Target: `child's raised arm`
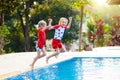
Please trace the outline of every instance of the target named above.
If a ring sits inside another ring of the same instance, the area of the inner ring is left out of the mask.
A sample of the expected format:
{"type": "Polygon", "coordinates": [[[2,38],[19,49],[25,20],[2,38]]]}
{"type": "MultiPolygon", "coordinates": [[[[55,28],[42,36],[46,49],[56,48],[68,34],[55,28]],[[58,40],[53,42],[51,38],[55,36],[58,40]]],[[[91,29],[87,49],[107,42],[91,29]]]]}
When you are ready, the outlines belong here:
{"type": "Polygon", "coordinates": [[[67,28],[70,28],[72,20],[72,17],[69,17],[69,24],[68,22],[67,28]]]}
{"type": "Polygon", "coordinates": [[[53,29],[53,26],[51,25],[52,23],[52,19],[50,17],[48,20],[48,24],[49,30],[53,29]]]}

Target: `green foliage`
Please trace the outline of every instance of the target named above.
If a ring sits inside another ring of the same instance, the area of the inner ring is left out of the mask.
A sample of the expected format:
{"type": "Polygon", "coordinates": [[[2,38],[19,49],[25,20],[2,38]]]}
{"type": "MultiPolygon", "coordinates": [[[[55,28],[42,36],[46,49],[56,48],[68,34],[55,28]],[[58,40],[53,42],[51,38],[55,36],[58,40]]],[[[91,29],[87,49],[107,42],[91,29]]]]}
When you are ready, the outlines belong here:
{"type": "Polygon", "coordinates": [[[0,12],[5,13],[3,14],[9,15],[14,14],[14,12],[19,5],[20,4],[20,0],[0,0],[0,12]]]}
{"type": "Polygon", "coordinates": [[[47,21],[49,14],[48,16],[49,12],[48,10],[42,10],[42,11],[36,14],[31,17],[31,24],[33,24],[33,25],[38,23],[40,19],[41,20],[46,20],[47,21]]]}
{"type": "Polygon", "coordinates": [[[8,29],[6,25],[2,25],[1,27],[0,25],[0,37],[7,37],[5,36],[9,34],[9,33],[8,29]]]}
{"type": "Polygon", "coordinates": [[[20,27],[20,25],[19,21],[15,21],[11,20],[9,21],[7,21],[6,25],[10,25],[8,27],[8,29],[10,33],[10,34],[7,35],[5,39],[5,43],[6,41],[4,48],[5,52],[8,53],[15,52],[24,51],[24,37],[22,31],[20,27]]]}
{"type": "Polygon", "coordinates": [[[90,42],[88,43],[94,43],[94,39],[95,35],[94,37],[95,30],[95,27],[91,19],[87,22],[87,34],[86,32],[87,36],[86,34],[87,40],[88,41],[90,42]]]}
{"type": "Polygon", "coordinates": [[[55,1],[51,3],[50,8],[50,17],[53,18],[54,22],[53,24],[56,23],[54,24],[58,23],[60,17],[64,17],[69,18],[67,17],[72,16],[72,12],[73,12],[70,5],[65,3],[67,3],[67,1],[61,0],[58,1],[56,0],[55,1]]]}
{"type": "Polygon", "coordinates": [[[93,33],[94,33],[94,25],[92,21],[89,21],[87,24],[88,32],[93,33]]]}
{"type": "Polygon", "coordinates": [[[104,24],[104,33],[106,34],[110,34],[111,30],[111,28],[108,24],[104,24]]]}
{"type": "Polygon", "coordinates": [[[79,9],[80,9],[81,6],[90,5],[91,5],[93,4],[89,1],[91,0],[74,0],[72,6],[72,8],[79,9]]]}
{"type": "Polygon", "coordinates": [[[108,43],[110,41],[111,33],[110,35],[111,31],[111,27],[107,24],[104,24],[104,44],[108,43]]]}
{"type": "Polygon", "coordinates": [[[63,38],[63,42],[66,43],[72,43],[73,41],[78,39],[79,35],[78,36],[79,32],[79,22],[74,19],[73,18],[72,24],[70,28],[71,29],[68,29],[66,30],[64,35],[63,38]]]}

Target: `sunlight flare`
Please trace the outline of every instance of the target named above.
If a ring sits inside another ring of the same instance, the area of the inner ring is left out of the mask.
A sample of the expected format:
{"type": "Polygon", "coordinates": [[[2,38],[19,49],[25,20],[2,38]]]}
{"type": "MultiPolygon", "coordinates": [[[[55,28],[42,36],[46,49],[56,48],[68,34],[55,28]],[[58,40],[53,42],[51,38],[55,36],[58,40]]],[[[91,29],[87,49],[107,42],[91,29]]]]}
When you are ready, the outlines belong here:
{"type": "Polygon", "coordinates": [[[96,0],[97,4],[102,5],[107,3],[107,0],[96,0]]]}

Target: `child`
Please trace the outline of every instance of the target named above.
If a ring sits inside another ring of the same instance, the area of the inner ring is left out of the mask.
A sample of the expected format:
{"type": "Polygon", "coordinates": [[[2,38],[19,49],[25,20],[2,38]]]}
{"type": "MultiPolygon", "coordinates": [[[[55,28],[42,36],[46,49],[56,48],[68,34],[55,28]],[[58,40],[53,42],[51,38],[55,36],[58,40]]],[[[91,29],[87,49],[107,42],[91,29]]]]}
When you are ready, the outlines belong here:
{"type": "Polygon", "coordinates": [[[52,42],[52,47],[54,50],[56,52],[46,57],[46,63],[48,63],[49,58],[54,57],[52,56],[56,56],[63,51],[66,51],[64,49],[61,41],[64,34],[65,29],[70,28],[72,20],[72,17],[69,17],[69,22],[68,24],[68,19],[63,17],[61,19],[60,17],[59,24],[58,25],[52,26],[51,26],[51,22],[52,22],[52,19],[49,19],[49,27],[50,25],[51,27],[50,26],[49,30],[51,29],[55,29],[54,39],[53,37],[52,42]]]}
{"type": "Polygon", "coordinates": [[[46,55],[46,51],[44,47],[44,46],[46,39],[46,32],[49,30],[46,25],[47,25],[45,21],[44,20],[40,20],[38,23],[37,31],[38,29],[37,35],[38,39],[36,45],[37,54],[35,58],[33,60],[32,64],[30,65],[33,69],[35,63],[37,60],[38,59],[45,56],[46,55]]]}

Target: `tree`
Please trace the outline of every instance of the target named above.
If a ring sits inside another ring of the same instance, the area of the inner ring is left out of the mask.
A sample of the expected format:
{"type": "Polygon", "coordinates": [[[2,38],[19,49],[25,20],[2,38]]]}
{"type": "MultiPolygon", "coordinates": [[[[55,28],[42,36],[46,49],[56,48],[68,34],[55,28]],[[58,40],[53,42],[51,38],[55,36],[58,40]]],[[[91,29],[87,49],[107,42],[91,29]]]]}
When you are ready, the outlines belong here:
{"type": "Polygon", "coordinates": [[[29,9],[31,6],[34,0],[28,0],[30,1],[26,1],[22,3],[21,4],[17,10],[17,12],[19,17],[20,23],[21,21],[22,30],[24,35],[25,41],[25,51],[30,51],[30,46],[29,33],[29,9]],[[24,8],[24,6],[25,6],[25,7],[24,8]],[[25,19],[25,20],[24,21],[24,19],[25,19]]]}
{"type": "Polygon", "coordinates": [[[91,0],[75,0],[74,5],[73,3],[73,8],[78,9],[80,9],[80,21],[79,34],[79,51],[83,50],[82,49],[82,29],[83,19],[83,15],[86,14],[87,11],[84,9],[84,7],[91,4],[90,1],[91,0]]]}
{"type": "Polygon", "coordinates": [[[2,33],[4,32],[8,29],[6,27],[5,29],[4,21],[4,17],[5,15],[9,15],[13,14],[13,13],[18,6],[18,4],[19,4],[17,0],[0,0],[0,31],[1,31],[0,35],[3,35],[1,36],[0,37],[0,54],[2,54],[2,52],[5,42],[4,44],[4,39],[6,34],[2,33]]]}

